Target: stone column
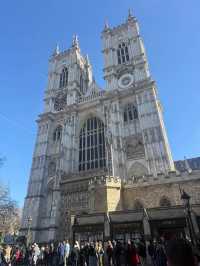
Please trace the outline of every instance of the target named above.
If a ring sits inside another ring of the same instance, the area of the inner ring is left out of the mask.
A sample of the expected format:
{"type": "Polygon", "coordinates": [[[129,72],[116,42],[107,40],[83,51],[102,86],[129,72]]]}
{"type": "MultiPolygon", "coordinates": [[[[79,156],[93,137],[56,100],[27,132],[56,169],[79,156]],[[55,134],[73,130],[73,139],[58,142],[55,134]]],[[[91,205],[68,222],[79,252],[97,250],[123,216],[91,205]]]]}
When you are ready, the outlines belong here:
{"type": "Polygon", "coordinates": [[[75,234],[73,228],[74,223],[75,225],[75,218],[76,218],[74,214],[73,216],[70,212],[69,215],[70,220],[69,223],[70,221],[69,228],[69,240],[72,244],[76,239],[75,238],[75,234]]]}
{"type": "Polygon", "coordinates": [[[191,218],[194,230],[194,232],[197,238],[199,239],[200,237],[200,233],[197,221],[197,219],[196,215],[194,211],[191,211],[191,218]]]}
{"type": "Polygon", "coordinates": [[[149,241],[151,237],[151,231],[149,222],[148,215],[145,209],[144,211],[143,222],[144,236],[146,248],[147,260],[147,264],[150,264],[151,263],[151,259],[148,253],[148,247],[149,241]]]}
{"type": "Polygon", "coordinates": [[[108,211],[106,214],[105,212],[104,219],[104,240],[106,241],[111,239],[110,224],[110,220],[108,211]]]}

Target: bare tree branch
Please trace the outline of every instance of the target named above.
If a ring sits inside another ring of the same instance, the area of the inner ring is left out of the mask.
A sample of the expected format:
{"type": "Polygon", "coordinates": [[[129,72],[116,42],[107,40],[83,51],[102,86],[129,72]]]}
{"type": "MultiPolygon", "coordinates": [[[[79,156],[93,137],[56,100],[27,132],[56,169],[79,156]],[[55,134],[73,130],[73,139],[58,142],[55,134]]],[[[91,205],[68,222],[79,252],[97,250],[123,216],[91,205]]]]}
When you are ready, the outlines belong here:
{"type": "Polygon", "coordinates": [[[17,206],[17,203],[10,198],[9,191],[7,188],[1,185],[0,186],[0,231],[6,233],[17,230],[19,225],[19,210],[17,206]]]}

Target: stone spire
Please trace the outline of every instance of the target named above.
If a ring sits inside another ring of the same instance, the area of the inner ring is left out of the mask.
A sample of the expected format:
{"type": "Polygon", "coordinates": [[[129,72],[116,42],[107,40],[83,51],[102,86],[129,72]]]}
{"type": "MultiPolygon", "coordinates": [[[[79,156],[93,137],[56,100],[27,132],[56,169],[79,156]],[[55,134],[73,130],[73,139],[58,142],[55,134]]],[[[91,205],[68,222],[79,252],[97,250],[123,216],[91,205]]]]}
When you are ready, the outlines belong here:
{"type": "Polygon", "coordinates": [[[88,53],[85,57],[85,61],[87,66],[91,65],[90,64],[88,53]]]}
{"type": "Polygon", "coordinates": [[[108,19],[106,17],[104,24],[104,31],[108,31],[109,30],[109,26],[108,19]]]}
{"type": "Polygon", "coordinates": [[[79,48],[79,44],[78,37],[75,33],[73,36],[72,43],[72,47],[77,48],[79,48]]]}
{"type": "Polygon", "coordinates": [[[59,54],[60,53],[59,46],[57,43],[55,50],[54,48],[54,50],[52,55],[55,56],[59,54]]]}
{"type": "Polygon", "coordinates": [[[132,11],[129,7],[128,14],[128,16],[127,21],[131,21],[135,18],[134,17],[132,13],[132,11]]]}
{"type": "Polygon", "coordinates": [[[192,170],[186,157],[185,155],[184,157],[185,167],[187,171],[189,174],[192,173],[192,170]]]}

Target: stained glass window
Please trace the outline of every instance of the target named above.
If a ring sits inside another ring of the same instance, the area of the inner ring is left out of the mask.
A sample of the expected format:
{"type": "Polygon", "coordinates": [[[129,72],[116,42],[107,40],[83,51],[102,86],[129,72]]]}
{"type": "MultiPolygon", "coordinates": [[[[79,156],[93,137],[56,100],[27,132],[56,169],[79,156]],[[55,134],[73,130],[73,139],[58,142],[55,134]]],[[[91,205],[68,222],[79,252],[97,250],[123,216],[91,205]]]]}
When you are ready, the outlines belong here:
{"type": "Polygon", "coordinates": [[[68,84],[68,70],[65,66],[65,69],[64,67],[60,75],[60,82],[59,87],[62,88],[66,87],[68,84]]]}
{"type": "Polygon", "coordinates": [[[127,44],[125,42],[121,42],[123,43],[119,44],[117,51],[118,63],[119,64],[121,64],[129,62],[130,58],[129,56],[129,52],[127,44]]]}
{"type": "Polygon", "coordinates": [[[138,113],[137,109],[134,104],[127,104],[124,109],[124,122],[129,122],[135,119],[138,119],[138,113]]]}
{"type": "Polygon", "coordinates": [[[79,145],[79,171],[85,171],[91,169],[97,168],[101,168],[105,167],[106,163],[105,143],[104,130],[104,126],[103,122],[99,119],[95,117],[88,119],[84,124],[80,132],[79,145]]]}

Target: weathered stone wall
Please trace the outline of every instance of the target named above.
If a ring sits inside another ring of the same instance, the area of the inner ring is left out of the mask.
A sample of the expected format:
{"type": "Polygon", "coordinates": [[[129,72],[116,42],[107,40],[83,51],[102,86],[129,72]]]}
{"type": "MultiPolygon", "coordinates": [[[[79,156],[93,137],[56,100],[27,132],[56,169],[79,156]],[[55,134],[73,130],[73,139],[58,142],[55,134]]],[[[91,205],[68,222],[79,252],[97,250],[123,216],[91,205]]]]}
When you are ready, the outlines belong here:
{"type": "Polygon", "coordinates": [[[108,177],[104,177],[103,180],[100,179],[93,183],[90,187],[90,203],[91,201],[90,208],[90,212],[105,212],[110,211],[121,210],[122,208],[121,204],[122,200],[121,193],[121,180],[117,178],[108,177]]]}
{"type": "Polygon", "coordinates": [[[188,179],[184,181],[184,178],[180,177],[175,177],[173,180],[172,178],[167,181],[166,180],[152,181],[147,183],[139,184],[125,184],[123,188],[124,209],[134,209],[136,202],[140,202],[145,208],[149,208],[160,207],[160,203],[163,198],[167,199],[170,202],[171,206],[181,205],[182,203],[180,196],[180,189],[185,190],[191,197],[191,204],[200,204],[200,174],[195,176],[191,175],[188,175],[188,179]]]}

